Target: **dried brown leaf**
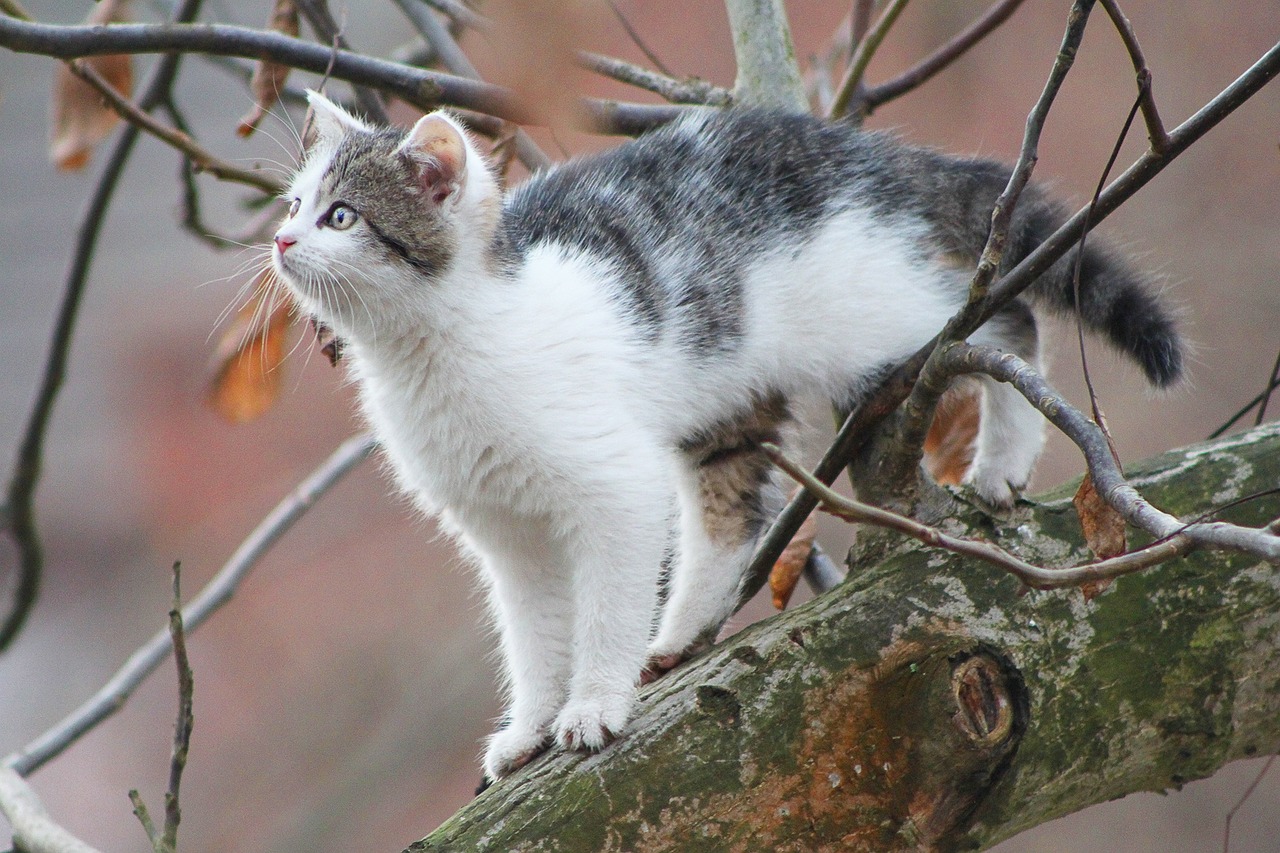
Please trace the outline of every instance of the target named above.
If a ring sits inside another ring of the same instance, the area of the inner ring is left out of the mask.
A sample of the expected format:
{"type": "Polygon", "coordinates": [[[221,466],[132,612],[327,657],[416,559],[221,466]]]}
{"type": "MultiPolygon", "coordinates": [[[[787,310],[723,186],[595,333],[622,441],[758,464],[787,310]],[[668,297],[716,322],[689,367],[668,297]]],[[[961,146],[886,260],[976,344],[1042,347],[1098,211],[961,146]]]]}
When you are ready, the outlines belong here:
{"type": "Polygon", "coordinates": [[[962,388],[949,391],[944,395],[938,407],[924,444],[925,462],[930,473],[939,484],[957,485],[961,483],[972,461],[974,444],[979,424],[979,395],[973,389],[962,388]]]}
{"type": "Polygon", "coordinates": [[[282,373],[280,368],[286,352],[286,342],[290,319],[290,302],[277,282],[273,271],[269,268],[258,275],[253,293],[222,337],[216,358],[217,367],[210,391],[210,403],[219,414],[232,422],[241,423],[255,419],[268,411],[278,398],[282,373]]]}
{"type": "MultiPolygon", "coordinates": [[[[277,102],[291,69],[289,65],[263,60],[257,63],[249,85],[254,98],[254,105],[238,123],[237,134],[242,137],[248,137],[253,133],[260,122],[277,102]]],[[[299,36],[299,17],[295,0],[276,0],[268,26],[273,31],[293,37],[299,36]]]]}
{"type": "MultiPolygon", "coordinates": [[[[1096,490],[1091,475],[1087,472],[1073,500],[1088,547],[1100,559],[1107,559],[1127,552],[1126,525],[1123,516],[1106,502],[1096,490]]],[[[1090,581],[1080,587],[1087,601],[1091,599],[1110,586],[1111,580],[1090,581]]]]}
{"type": "MultiPolygon", "coordinates": [[[[67,171],[82,169],[89,161],[92,148],[109,134],[120,119],[116,112],[104,103],[101,95],[91,86],[79,78],[65,65],[60,65],[55,74],[52,102],[50,138],[50,157],[57,168],[67,171]]],[[[130,55],[102,55],[80,59],[126,97],[132,92],[132,64],[130,55]]],[[[129,20],[126,9],[127,0],[101,0],[86,20],[88,24],[120,23],[129,20]]]]}
{"type": "Polygon", "coordinates": [[[795,534],[775,563],[769,574],[769,583],[774,607],[779,610],[785,609],[798,583],[813,547],[817,525],[815,516],[810,515],[795,534]]]}

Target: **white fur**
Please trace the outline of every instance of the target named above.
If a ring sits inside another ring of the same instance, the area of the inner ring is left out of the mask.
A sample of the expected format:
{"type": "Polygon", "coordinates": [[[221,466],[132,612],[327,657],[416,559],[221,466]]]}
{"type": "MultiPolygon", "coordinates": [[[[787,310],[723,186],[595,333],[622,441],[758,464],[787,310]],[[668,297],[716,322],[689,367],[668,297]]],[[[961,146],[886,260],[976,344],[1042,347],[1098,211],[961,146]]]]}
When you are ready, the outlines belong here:
{"type": "MultiPolygon", "coordinates": [[[[344,339],[365,415],[373,425],[400,484],[426,512],[441,513],[487,576],[510,684],[510,723],[489,741],[484,769],[494,779],[509,772],[552,737],[569,747],[598,749],[628,722],[636,680],[649,655],[678,654],[729,615],[751,546],[721,549],[703,531],[696,488],[675,447],[691,431],[741,410],[761,387],[804,398],[839,398],[865,380],[866,369],[903,359],[931,337],[955,310],[958,288],[945,282],[943,268],[920,263],[911,234],[856,208],[838,216],[802,245],[781,246],[747,271],[745,330],[735,357],[693,363],[674,340],[644,341],[625,323],[603,285],[613,273],[599,262],[554,245],[534,248],[513,281],[495,281],[485,255],[500,196],[484,160],[468,142],[465,176],[446,204],[446,213],[469,226],[449,271],[428,285],[401,265],[351,264],[350,233],[314,226],[329,201],[315,196],[333,142],[351,120],[317,97],[319,141],[288,192],[300,208],[278,233],[295,244],[275,253],[276,265],[307,311],[317,314],[344,339]],[[659,567],[677,500],[682,538],[668,604],[656,624],[659,567]]],[[[1018,396],[988,385],[974,481],[987,498],[1006,501],[1025,482],[1042,442],[1038,419],[1018,396]]]]}

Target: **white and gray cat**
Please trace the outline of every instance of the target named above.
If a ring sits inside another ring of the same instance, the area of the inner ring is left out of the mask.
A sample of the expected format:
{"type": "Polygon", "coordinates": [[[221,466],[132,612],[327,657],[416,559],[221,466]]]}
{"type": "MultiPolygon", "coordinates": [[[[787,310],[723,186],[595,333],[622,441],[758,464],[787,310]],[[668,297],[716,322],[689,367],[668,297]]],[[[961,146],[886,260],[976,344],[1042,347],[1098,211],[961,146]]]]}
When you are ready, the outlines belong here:
{"type": "MultiPolygon", "coordinates": [[[[569,161],[503,196],[485,158],[454,119],[440,112],[423,117],[410,131],[369,126],[313,93],[315,139],[288,192],[289,214],[275,236],[274,265],[304,311],[315,315],[343,340],[363,406],[401,487],[448,528],[480,564],[500,634],[510,692],[508,723],[489,740],[483,766],[489,778],[503,777],[555,741],[570,749],[598,750],[625,728],[641,672],[667,670],[712,639],[734,607],[743,570],[762,528],[780,505],[782,489],[758,443],[794,440],[804,412],[817,405],[854,406],[877,376],[928,341],[963,302],[972,266],[988,235],[991,208],[1009,173],[1004,166],[905,146],[891,137],[794,114],[747,110],[701,111],[603,154],[569,161]],[[671,541],[677,549],[665,604],[659,607],[660,566],[671,541]]],[[[1081,310],[1085,323],[1134,359],[1156,386],[1170,384],[1181,374],[1181,345],[1170,314],[1155,290],[1105,251],[1091,246],[1082,262],[1081,310]]],[[[971,484],[986,501],[1007,505],[1027,482],[1043,443],[1043,419],[1011,388],[985,380],[971,484]]],[[[1029,302],[1018,301],[973,336],[1038,363],[1036,324],[1029,302]]],[[[1059,210],[1032,187],[1023,197],[1006,253],[1006,266],[1019,260],[1062,220],[1059,210]]],[[[1036,306],[1072,311],[1071,255],[1045,274],[1029,294],[1036,306]]]]}

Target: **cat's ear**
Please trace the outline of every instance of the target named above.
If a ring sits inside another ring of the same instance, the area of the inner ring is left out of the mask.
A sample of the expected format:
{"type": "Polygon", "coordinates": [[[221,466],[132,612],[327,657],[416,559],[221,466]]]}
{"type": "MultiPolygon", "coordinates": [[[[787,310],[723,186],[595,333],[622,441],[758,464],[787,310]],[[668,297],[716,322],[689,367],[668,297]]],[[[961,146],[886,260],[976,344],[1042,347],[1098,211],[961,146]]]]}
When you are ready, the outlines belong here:
{"type": "Polygon", "coordinates": [[[304,150],[309,150],[318,142],[327,146],[339,140],[348,133],[354,131],[370,131],[369,126],[341,108],[316,90],[306,90],[309,106],[303,128],[302,140],[304,150]]]}
{"type": "Polygon", "coordinates": [[[420,186],[432,203],[439,205],[461,190],[466,176],[467,162],[467,148],[462,129],[447,115],[436,111],[419,119],[398,150],[409,156],[417,169],[420,186]]]}

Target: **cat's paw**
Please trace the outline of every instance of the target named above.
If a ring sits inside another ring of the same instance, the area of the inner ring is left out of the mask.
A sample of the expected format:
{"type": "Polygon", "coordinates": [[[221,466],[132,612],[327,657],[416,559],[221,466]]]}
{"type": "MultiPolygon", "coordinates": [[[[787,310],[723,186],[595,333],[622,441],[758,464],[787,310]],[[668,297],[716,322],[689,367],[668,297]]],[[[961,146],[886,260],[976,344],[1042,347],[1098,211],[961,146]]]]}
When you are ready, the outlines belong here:
{"type": "Polygon", "coordinates": [[[639,682],[643,685],[651,683],[680,665],[692,657],[710,647],[711,643],[707,641],[698,641],[678,651],[664,651],[656,645],[650,649],[646,664],[641,672],[639,682]]]}
{"type": "Polygon", "coordinates": [[[547,750],[551,743],[551,735],[544,730],[535,730],[508,728],[494,733],[489,739],[486,747],[483,765],[486,778],[493,781],[503,778],[516,771],[547,750]]]}
{"type": "Polygon", "coordinates": [[[985,467],[981,468],[975,465],[963,480],[964,485],[971,487],[984,502],[999,509],[1006,509],[1012,506],[1027,484],[1028,476],[1020,472],[1009,472],[1001,470],[991,470],[985,467]]]}
{"type": "Polygon", "coordinates": [[[562,709],[554,724],[557,742],[567,750],[597,752],[616,739],[628,722],[631,708],[631,691],[624,696],[600,696],[576,701],[572,700],[562,709]]]}

